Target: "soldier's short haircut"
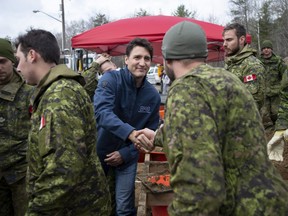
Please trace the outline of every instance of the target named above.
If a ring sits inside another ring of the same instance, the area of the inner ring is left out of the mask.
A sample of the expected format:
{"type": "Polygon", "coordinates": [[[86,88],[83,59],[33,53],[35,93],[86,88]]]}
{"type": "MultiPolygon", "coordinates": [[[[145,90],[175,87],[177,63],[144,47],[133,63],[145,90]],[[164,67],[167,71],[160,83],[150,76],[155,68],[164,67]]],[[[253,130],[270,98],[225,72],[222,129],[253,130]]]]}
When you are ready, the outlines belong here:
{"type": "Polygon", "coordinates": [[[138,46],[145,48],[149,53],[152,60],[153,57],[153,48],[151,44],[147,39],[141,38],[137,38],[133,39],[127,46],[125,55],[129,57],[133,48],[137,46],[138,46]]]}
{"type": "Polygon", "coordinates": [[[236,34],[237,38],[241,38],[239,37],[244,36],[246,39],[246,31],[245,27],[241,24],[237,23],[230,23],[232,24],[228,24],[224,29],[222,34],[223,36],[225,32],[229,30],[234,30],[234,29],[236,30],[236,34]]]}
{"type": "Polygon", "coordinates": [[[27,33],[19,36],[17,39],[16,46],[17,47],[21,44],[20,48],[23,53],[27,57],[28,52],[32,49],[39,53],[45,62],[50,63],[54,63],[59,64],[60,56],[60,49],[58,45],[57,41],[54,35],[50,32],[45,30],[39,29],[34,29],[27,31],[27,33]]]}

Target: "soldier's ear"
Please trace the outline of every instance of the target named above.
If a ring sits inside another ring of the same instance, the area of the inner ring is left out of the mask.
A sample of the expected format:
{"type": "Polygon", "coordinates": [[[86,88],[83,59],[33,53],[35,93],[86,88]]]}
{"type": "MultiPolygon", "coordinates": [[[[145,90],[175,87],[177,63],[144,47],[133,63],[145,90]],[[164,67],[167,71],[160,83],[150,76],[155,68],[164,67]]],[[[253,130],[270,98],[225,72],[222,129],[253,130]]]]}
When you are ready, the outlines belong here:
{"type": "Polygon", "coordinates": [[[242,36],[239,38],[239,42],[241,46],[244,46],[246,42],[246,37],[244,36],[242,36]]]}
{"type": "Polygon", "coordinates": [[[27,60],[32,63],[36,61],[35,60],[37,59],[37,54],[38,54],[34,49],[30,49],[27,55],[27,60]]]}
{"type": "Polygon", "coordinates": [[[165,60],[166,65],[170,68],[172,67],[172,64],[173,60],[165,60]]]}

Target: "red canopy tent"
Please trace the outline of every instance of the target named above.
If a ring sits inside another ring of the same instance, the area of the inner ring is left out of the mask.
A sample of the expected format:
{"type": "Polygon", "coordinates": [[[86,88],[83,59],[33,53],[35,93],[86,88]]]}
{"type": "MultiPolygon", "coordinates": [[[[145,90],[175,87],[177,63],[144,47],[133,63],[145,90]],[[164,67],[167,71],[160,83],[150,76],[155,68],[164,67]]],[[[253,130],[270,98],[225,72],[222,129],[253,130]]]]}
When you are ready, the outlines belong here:
{"type": "Polygon", "coordinates": [[[153,62],[162,62],[161,46],[164,35],[170,27],[179,22],[186,20],[200,25],[206,33],[209,53],[208,57],[208,61],[218,61],[223,59],[222,41],[222,36],[223,26],[188,18],[173,16],[164,16],[161,15],[157,16],[148,16],[123,19],[99,26],[75,36],[72,39],[72,48],[82,48],[94,51],[98,53],[106,52],[113,56],[121,55],[125,54],[126,45],[133,39],[136,37],[145,38],[152,43],[154,50],[154,55],[153,62]]]}

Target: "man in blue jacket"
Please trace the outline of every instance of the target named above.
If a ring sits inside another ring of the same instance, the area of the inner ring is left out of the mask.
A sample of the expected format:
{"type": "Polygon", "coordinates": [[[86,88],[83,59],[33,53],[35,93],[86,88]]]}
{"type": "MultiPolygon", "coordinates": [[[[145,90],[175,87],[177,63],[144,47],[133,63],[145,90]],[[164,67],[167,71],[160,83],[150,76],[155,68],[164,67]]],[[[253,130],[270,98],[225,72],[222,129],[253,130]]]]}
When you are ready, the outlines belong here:
{"type": "Polygon", "coordinates": [[[127,45],[125,61],[127,67],[118,71],[112,71],[105,73],[99,81],[94,98],[94,104],[98,135],[97,142],[97,152],[105,172],[108,177],[112,197],[112,201],[115,205],[115,215],[136,215],[134,196],[134,192],[138,155],[138,150],[133,146],[137,139],[135,135],[137,131],[146,127],[155,130],[159,122],[159,116],[160,96],[155,87],[146,80],[146,75],[150,67],[153,56],[153,49],[150,43],[146,39],[136,38],[127,45]]]}

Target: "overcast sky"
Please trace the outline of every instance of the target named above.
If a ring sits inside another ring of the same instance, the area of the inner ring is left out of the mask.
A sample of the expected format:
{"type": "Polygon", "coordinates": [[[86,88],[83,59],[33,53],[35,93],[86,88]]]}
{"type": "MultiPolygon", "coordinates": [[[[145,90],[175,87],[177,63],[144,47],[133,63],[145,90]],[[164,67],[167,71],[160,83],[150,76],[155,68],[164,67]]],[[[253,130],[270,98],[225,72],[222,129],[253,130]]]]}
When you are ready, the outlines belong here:
{"type": "MultiPolygon", "coordinates": [[[[197,19],[207,21],[208,17],[212,15],[217,18],[218,22],[217,24],[224,25],[229,21],[229,15],[228,0],[143,0],[64,0],[65,14],[65,23],[69,23],[72,21],[77,21],[83,19],[87,19],[97,13],[105,14],[111,20],[115,20],[130,17],[141,8],[154,15],[171,15],[171,13],[175,11],[180,4],[184,4],[189,11],[197,11],[197,19]]],[[[42,13],[33,13],[33,10],[39,10],[48,14],[61,20],[61,13],[60,8],[61,0],[15,0],[11,1],[5,0],[1,0],[0,27],[0,37],[4,37],[8,36],[14,38],[23,33],[31,27],[36,28],[41,28],[53,32],[51,33],[61,32],[62,28],[61,23],[42,13]]]]}

